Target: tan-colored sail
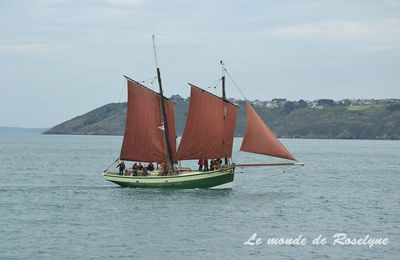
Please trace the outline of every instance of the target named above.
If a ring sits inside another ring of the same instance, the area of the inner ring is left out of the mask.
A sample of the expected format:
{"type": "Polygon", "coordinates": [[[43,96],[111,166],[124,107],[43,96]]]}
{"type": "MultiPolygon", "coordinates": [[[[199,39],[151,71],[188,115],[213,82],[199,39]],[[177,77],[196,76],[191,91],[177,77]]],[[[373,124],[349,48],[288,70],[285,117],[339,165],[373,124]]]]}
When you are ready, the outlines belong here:
{"type": "MultiPolygon", "coordinates": [[[[132,80],[128,79],[128,100],[126,122],[123,144],[121,150],[120,159],[132,161],[151,162],[168,162],[168,158],[161,111],[160,98],[159,94],[132,80]]],[[[174,161],[176,157],[176,149],[174,103],[165,98],[165,104],[169,130],[169,134],[171,142],[174,161]]]]}
{"type": "Polygon", "coordinates": [[[249,102],[247,102],[246,105],[247,114],[245,134],[242,143],[240,150],[243,151],[272,156],[292,160],[296,160],[294,157],[282,144],[269,128],[257,114],[249,102]]]}
{"type": "Polygon", "coordinates": [[[191,90],[189,110],[185,127],[178,151],[178,160],[199,159],[224,158],[230,158],[232,154],[232,149],[235,125],[236,119],[237,107],[229,102],[191,84],[191,90]]]}

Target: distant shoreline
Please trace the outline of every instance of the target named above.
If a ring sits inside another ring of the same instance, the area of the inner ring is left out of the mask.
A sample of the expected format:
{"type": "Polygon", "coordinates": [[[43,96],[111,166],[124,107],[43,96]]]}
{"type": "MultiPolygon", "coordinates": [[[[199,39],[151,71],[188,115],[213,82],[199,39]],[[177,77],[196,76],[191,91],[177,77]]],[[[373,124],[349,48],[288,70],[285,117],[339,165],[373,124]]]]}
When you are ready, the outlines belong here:
{"type": "Polygon", "coordinates": [[[0,133],[42,133],[48,130],[50,128],[30,128],[18,127],[0,126],[0,133]]]}
{"type": "MultiPolygon", "coordinates": [[[[0,126],[0,134],[6,133],[9,134],[22,134],[33,133],[43,135],[67,136],[101,136],[108,137],[106,136],[115,137],[123,137],[123,135],[117,134],[84,134],[62,133],[45,133],[50,128],[32,128],[12,127],[8,127],[0,126]]],[[[296,137],[280,136],[279,139],[297,139],[302,140],[300,139],[307,140],[372,140],[383,141],[381,140],[388,141],[396,141],[400,140],[400,138],[340,138],[318,137],[306,137],[300,136],[296,137]]],[[[234,138],[240,138],[244,136],[239,135],[234,138]]],[[[178,136],[179,139],[182,136],[178,136]]]]}
{"type": "MultiPolygon", "coordinates": [[[[270,101],[252,101],[253,106],[261,118],[279,138],[296,139],[327,139],[350,140],[400,140],[400,99],[374,100],[348,100],[336,101],[328,99],[322,99],[314,101],[289,101],[285,99],[274,99],[270,101]]],[[[120,136],[124,134],[126,115],[127,103],[110,103],[97,108],[82,115],[73,118],[48,129],[32,128],[28,129],[14,128],[6,128],[6,132],[18,131],[23,132],[42,132],[46,134],[71,135],[89,135],[120,136]]],[[[177,136],[182,135],[188,113],[189,99],[175,95],[170,98],[175,104],[175,127],[177,136]]],[[[240,137],[244,135],[246,123],[245,100],[230,100],[239,106],[236,122],[235,137],[240,137]]]]}
{"type": "MultiPolygon", "coordinates": [[[[374,138],[376,139],[370,138],[335,138],[319,137],[321,138],[313,137],[289,137],[283,136],[277,138],[281,139],[285,139],[314,140],[363,140],[390,141],[399,141],[400,139],[400,138],[392,138],[394,139],[386,138],[387,139],[381,138],[374,138]]],[[[44,132],[39,134],[46,135],[67,136],[103,136],[105,137],[109,136],[114,137],[123,137],[123,135],[117,135],[109,134],[111,135],[101,134],[72,134],[52,133],[46,133],[44,132]]],[[[234,136],[234,138],[241,138],[244,136],[234,136]]],[[[178,136],[179,139],[182,136],[178,136]]]]}
{"type": "MultiPolygon", "coordinates": [[[[384,100],[336,101],[327,99],[323,99],[311,102],[305,101],[288,101],[284,99],[275,99],[271,101],[252,101],[253,106],[261,118],[279,138],[324,139],[337,139],[350,140],[354,139],[367,140],[400,140],[400,100],[394,99],[384,100]]],[[[126,103],[110,103],[68,120],[45,131],[46,134],[100,135],[123,135],[125,129],[126,111],[126,103]]],[[[188,113],[189,99],[178,96],[172,96],[171,100],[175,103],[175,124],[177,137],[182,135],[188,113]]],[[[239,106],[234,136],[239,137],[244,135],[246,123],[246,117],[245,100],[231,100],[239,106]]]]}

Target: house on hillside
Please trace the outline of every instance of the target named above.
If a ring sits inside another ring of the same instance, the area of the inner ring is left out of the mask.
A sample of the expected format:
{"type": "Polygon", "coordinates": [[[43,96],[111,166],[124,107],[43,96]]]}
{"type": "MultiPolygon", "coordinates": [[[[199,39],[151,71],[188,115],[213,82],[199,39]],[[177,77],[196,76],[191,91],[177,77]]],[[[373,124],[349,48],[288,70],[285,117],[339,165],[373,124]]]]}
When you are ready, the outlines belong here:
{"type": "Polygon", "coordinates": [[[316,101],[311,101],[313,102],[309,102],[307,105],[308,108],[317,109],[322,109],[325,107],[322,105],[318,104],[318,102],[316,101]]]}

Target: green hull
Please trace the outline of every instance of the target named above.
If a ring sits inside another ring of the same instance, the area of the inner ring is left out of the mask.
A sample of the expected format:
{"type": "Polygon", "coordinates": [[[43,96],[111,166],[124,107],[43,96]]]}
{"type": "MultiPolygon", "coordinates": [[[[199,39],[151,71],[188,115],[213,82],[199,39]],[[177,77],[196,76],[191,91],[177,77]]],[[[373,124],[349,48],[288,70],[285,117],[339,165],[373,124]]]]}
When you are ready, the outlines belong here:
{"type": "Polygon", "coordinates": [[[230,167],[214,171],[204,172],[191,172],[183,174],[170,176],[122,176],[112,172],[108,172],[103,175],[105,179],[124,187],[145,188],[173,188],[184,189],[205,188],[209,188],[233,182],[235,167],[230,167]]]}

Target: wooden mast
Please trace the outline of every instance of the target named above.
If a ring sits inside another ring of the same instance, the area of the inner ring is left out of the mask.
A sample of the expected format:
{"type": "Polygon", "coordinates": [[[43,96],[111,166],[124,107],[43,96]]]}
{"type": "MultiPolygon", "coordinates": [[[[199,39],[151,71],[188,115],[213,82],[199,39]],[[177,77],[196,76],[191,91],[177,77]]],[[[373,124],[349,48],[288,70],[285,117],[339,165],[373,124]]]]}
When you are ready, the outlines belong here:
{"type": "Polygon", "coordinates": [[[224,64],[222,60],[220,61],[222,72],[222,79],[221,77],[222,83],[222,96],[223,100],[226,100],[225,83],[225,76],[224,71],[225,67],[224,69],[224,64]]]}
{"type": "Polygon", "coordinates": [[[172,150],[171,142],[169,134],[169,130],[168,125],[166,113],[162,85],[160,71],[158,64],[157,59],[155,44],[155,35],[152,35],[153,45],[154,54],[155,58],[157,75],[158,82],[160,95],[161,108],[162,112],[162,118],[164,126],[164,132],[166,144],[168,159],[169,160],[168,165],[168,175],[171,175],[173,171],[174,162],[172,150]]]}
{"type": "MultiPolygon", "coordinates": [[[[225,83],[225,75],[224,70],[225,70],[223,61],[221,60],[220,62],[221,66],[222,78],[221,76],[222,86],[222,98],[224,101],[224,103],[227,99],[226,100],[225,83]]],[[[224,158],[224,162],[226,166],[228,163],[228,158],[224,158]]],[[[224,120],[226,119],[226,115],[224,115],[224,120]]],[[[224,146],[225,148],[225,144],[223,144],[224,146]]],[[[225,111],[224,112],[225,114],[225,111]]]]}

